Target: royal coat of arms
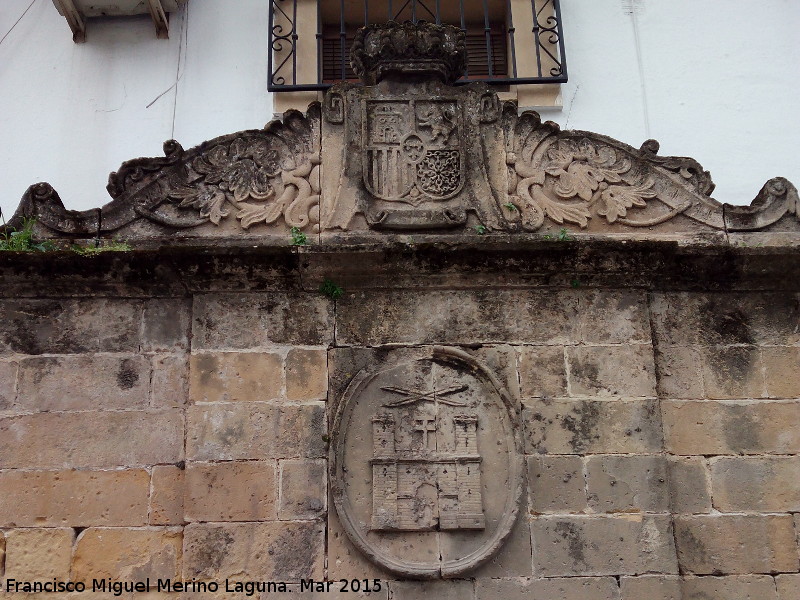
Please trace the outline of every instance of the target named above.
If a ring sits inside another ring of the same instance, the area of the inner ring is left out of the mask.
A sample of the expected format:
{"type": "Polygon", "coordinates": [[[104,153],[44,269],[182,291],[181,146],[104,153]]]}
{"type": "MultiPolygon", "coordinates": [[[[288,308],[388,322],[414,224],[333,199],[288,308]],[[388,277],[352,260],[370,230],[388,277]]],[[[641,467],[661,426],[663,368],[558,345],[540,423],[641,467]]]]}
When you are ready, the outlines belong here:
{"type": "Polygon", "coordinates": [[[460,192],[464,184],[464,159],[457,139],[463,129],[462,117],[456,98],[440,100],[386,99],[365,101],[363,120],[363,181],[368,191],[376,198],[383,200],[405,202],[416,206],[424,201],[450,199],[460,192]]]}

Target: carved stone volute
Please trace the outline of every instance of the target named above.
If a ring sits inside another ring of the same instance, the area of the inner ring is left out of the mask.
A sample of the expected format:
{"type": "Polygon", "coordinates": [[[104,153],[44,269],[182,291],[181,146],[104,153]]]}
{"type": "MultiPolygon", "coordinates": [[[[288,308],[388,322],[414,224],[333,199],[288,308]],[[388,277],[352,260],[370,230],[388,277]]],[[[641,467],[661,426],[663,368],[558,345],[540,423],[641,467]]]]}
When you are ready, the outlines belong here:
{"type": "Polygon", "coordinates": [[[447,84],[452,84],[464,74],[467,62],[466,40],[464,31],[457,27],[449,25],[438,25],[424,21],[399,23],[391,21],[386,23],[369,25],[358,30],[351,51],[351,62],[353,69],[366,85],[374,85],[389,75],[437,77],[447,84]]]}

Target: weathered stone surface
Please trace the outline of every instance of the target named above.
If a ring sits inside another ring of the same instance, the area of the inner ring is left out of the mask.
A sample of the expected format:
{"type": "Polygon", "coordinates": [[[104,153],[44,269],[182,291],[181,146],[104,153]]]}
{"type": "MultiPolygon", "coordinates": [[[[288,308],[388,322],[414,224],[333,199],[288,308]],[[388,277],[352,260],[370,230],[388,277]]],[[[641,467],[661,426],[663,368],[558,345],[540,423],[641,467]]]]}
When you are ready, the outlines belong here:
{"type": "Polygon", "coordinates": [[[673,399],[693,399],[702,398],[704,394],[702,377],[700,367],[701,363],[699,350],[694,347],[665,346],[656,348],[655,358],[658,375],[657,386],[659,397],[673,399]]]}
{"type": "Polygon", "coordinates": [[[69,578],[72,549],[75,532],[70,528],[53,528],[49,529],[14,529],[6,532],[5,579],[11,578],[23,581],[50,580],[54,578],[65,580],[69,578]]]}
{"type": "Polygon", "coordinates": [[[712,510],[710,478],[704,460],[698,457],[689,458],[669,458],[669,476],[668,474],[670,511],[676,513],[707,513],[712,510]]]}
{"type": "Polygon", "coordinates": [[[0,362],[0,411],[8,410],[12,407],[16,396],[18,365],[16,362],[6,362],[0,362]]]}
{"type": "Polygon", "coordinates": [[[779,600],[800,600],[800,574],[782,574],[775,578],[779,600]]]}
{"type": "Polygon", "coordinates": [[[105,579],[142,581],[148,577],[154,580],[158,578],[174,578],[180,576],[182,549],[182,532],[178,529],[89,528],[80,534],[76,544],[72,567],[72,578],[78,580],[105,579]]]}
{"type": "Polygon", "coordinates": [[[710,399],[734,399],[761,398],[766,396],[764,377],[764,369],[760,349],[755,346],[744,346],[718,347],[698,347],[700,359],[701,374],[704,382],[705,396],[710,399]]]}
{"type": "Polygon", "coordinates": [[[277,481],[274,461],[250,462],[191,463],[186,466],[185,481],[186,487],[184,505],[185,517],[186,521],[252,521],[275,520],[277,512],[277,481]]]}
{"type": "Polygon", "coordinates": [[[548,454],[645,453],[659,452],[662,446],[661,417],[656,400],[556,400],[552,401],[525,401],[522,415],[526,438],[526,453],[548,454]]]}
{"type": "Polygon", "coordinates": [[[179,408],[185,406],[188,400],[189,384],[189,362],[186,354],[158,354],[152,357],[151,404],[154,408],[179,408]]]}
{"type": "Polygon", "coordinates": [[[612,577],[570,577],[568,578],[533,579],[524,578],[506,579],[478,579],[475,584],[476,592],[476,600],[553,600],[619,600],[619,590],[616,580],[612,577]]]}
{"type": "Polygon", "coordinates": [[[723,512],[757,511],[764,512],[800,512],[800,457],[721,457],[711,460],[710,466],[714,507],[723,512]]]}
{"type": "Polygon", "coordinates": [[[652,347],[648,345],[628,345],[624,346],[586,346],[568,347],[566,353],[569,372],[569,388],[571,396],[610,396],[634,398],[639,397],[656,397],[655,378],[652,347]]]}
{"type": "Polygon", "coordinates": [[[765,371],[767,393],[769,397],[778,398],[800,398],[800,369],[797,368],[800,363],[800,347],[766,347],[761,349],[765,371]]]}
{"type": "Polygon", "coordinates": [[[189,407],[187,414],[187,456],[189,460],[205,461],[210,460],[261,460],[271,458],[323,458],[328,448],[324,404],[274,406],[261,403],[239,403],[234,404],[202,405],[189,407]]]}
{"type": "Polygon", "coordinates": [[[583,471],[583,462],[580,457],[551,456],[527,456],[528,476],[529,510],[533,513],[578,513],[587,511],[586,484],[583,471]]]}
{"type": "Polygon", "coordinates": [[[578,341],[599,344],[650,344],[652,340],[649,315],[646,295],[643,291],[630,289],[598,289],[586,291],[580,298],[578,341]]]}
{"type": "Polygon", "coordinates": [[[752,575],[748,576],[707,577],[645,576],[632,578],[624,577],[620,581],[621,600],[763,600],[777,600],[775,585],[771,577],[752,575]]]}
{"type": "Polygon", "coordinates": [[[664,456],[603,456],[588,458],[586,463],[589,504],[595,512],[667,512],[669,505],[668,464],[664,456]]]}
{"type": "MultiPolygon", "coordinates": [[[[509,537],[498,552],[486,562],[470,573],[471,578],[476,579],[511,577],[528,577],[533,574],[531,536],[529,519],[524,516],[527,512],[527,503],[523,503],[520,508],[520,515],[517,519],[509,537]]],[[[449,544],[443,544],[443,551],[454,554],[460,551],[459,547],[460,540],[455,535],[449,544]]]]}
{"type": "Polygon", "coordinates": [[[0,505],[0,526],[11,527],[77,527],[100,526],[142,526],[147,524],[150,478],[147,471],[139,469],[108,471],[10,471],[0,472],[0,497],[3,501],[0,505]]]}
{"type": "Polygon", "coordinates": [[[796,327],[800,314],[800,303],[796,294],[786,292],[708,293],[682,292],[678,293],[655,293],[652,297],[651,306],[655,335],[661,345],[691,346],[696,345],[792,345],[800,342],[800,332],[796,327]]]}
{"type": "Polygon", "coordinates": [[[669,452],[682,455],[741,454],[789,454],[800,453],[800,402],[723,402],[701,401],[663,401],[665,446],[669,452]]]}
{"type": "Polygon", "coordinates": [[[56,468],[79,467],[83,468],[130,467],[175,463],[183,459],[183,417],[179,410],[146,411],[49,413],[11,417],[0,419],[0,468],[56,468]]]}
{"type": "Polygon", "coordinates": [[[167,351],[186,350],[189,346],[189,336],[191,328],[191,300],[187,298],[174,299],[168,298],[151,298],[144,303],[142,325],[143,351],[154,351],[158,352],[167,351]]]}
{"type": "Polygon", "coordinates": [[[184,494],[185,470],[176,466],[155,466],[152,470],[149,521],[151,525],[181,525],[184,521],[184,494]]]}
{"type": "Polygon", "coordinates": [[[246,352],[206,352],[192,355],[190,361],[190,401],[196,403],[243,401],[267,401],[277,399],[282,395],[283,385],[283,357],[276,353],[246,352]]]}
{"type": "Polygon", "coordinates": [[[327,562],[328,578],[332,580],[345,579],[375,579],[388,580],[394,578],[391,573],[370,560],[354,546],[342,527],[335,509],[332,508],[332,500],[327,504],[331,507],[327,512],[328,527],[327,532],[327,562]]]}
{"type": "Polygon", "coordinates": [[[286,360],[286,396],[289,401],[304,401],[325,399],[327,391],[328,374],[327,353],[324,349],[296,349],[289,350],[286,360]]]}
{"type": "Polygon", "coordinates": [[[262,347],[278,343],[308,345],[326,345],[333,337],[332,302],[318,293],[297,292],[290,294],[283,293],[199,294],[194,296],[192,339],[193,349],[241,349],[262,347]]]}
{"type": "Polygon", "coordinates": [[[346,345],[374,345],[392,343],[455,343],[464,344],[486,342],[545,344],[562,344],[578,338],[579,321],[578,316],[580,294],[573,291],[527,290],[500,290],[486,291],[464,290],[436,291],[369,291],[346,293],[337,303],[336,319],[337,342],[346,345]]]}
{"type": "Polygon", "coordinates": [[[523,346],[518,349],[520,366],[521,394],[526,397],[563,397],[567,395],[567,386],[565,356],[563,346],[523,346]]]}
{"type": "Polygon", "coordinates": [[[145,340],[140,332],[142,317],[142,302],[137,300],[89,298],[83,299],[40,300],[36,299],[10,300],[0,300],[0,353],[15,353],[36,355],[45,353],[118,352],[136,352],[145,340]]]}
{"type": "Polygon", "coordinates": [[[311,461],[307,460],[283,460],[279,462],[280,480],[280,503],[278,511],[278,518],[282,520],[303,519],[316,519],[324,515],[326,508],[327,492],[326,488],[327,478],[327,462],[322,460],[311,461]]]}
{"type": "Polygon", "coordinates": [[[534,573],[546,577],[586,575],[635,575],[643,573],[678,573],[678,568],[670,519],[662,516],[623,515],[611,517],[535,517],[531,523],[533,543],[537,550],[534,554],[534,573]]]}
{"type": "Polygon", "coordinates": [[[391,581],[389,585],[392,600],[420,600],[426,598],[434,598],[444,600],[462,600],[474,598],[474,584],[471,580],[426,581],[391,581]]]}
{"type": "Polygon", "coordinates": [[[53,411],[146,408],[149,402],[151,366],[149,358],[139,355],[74,355],[57,357],[40,357],[25,359],[20,362],[18,409],[26,411],[53,411]]]}
{"type": "Polygon", "coordinates": [[[800,567],[793,523],[791,515],[699,515],[695,516],[678,516],[675,520],[675,532],[679,561],[683,572],[695,574],[749,574],[783,572],[796,572],[800,567]]]}
{"type": "Polygon", "coordinates": [[[296,581],[302,578],[322,579],[324,562],[324,535],[322,524],[309,522],[269,522],[263,523],[211,524],[188,524],[185,530],[184,578],[221,579],[246,574],[248,580],[296,581]]]}

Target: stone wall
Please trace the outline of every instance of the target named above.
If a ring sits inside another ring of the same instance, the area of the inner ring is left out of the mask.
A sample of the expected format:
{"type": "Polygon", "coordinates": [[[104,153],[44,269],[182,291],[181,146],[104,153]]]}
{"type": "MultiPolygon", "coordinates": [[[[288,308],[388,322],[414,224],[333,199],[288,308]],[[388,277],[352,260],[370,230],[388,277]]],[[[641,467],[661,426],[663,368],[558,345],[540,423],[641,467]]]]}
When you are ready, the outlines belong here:
{"type": "MultiPolygon", "coordinates": [[[[139,251],[88,258],[67,253],[2,257],[4,285],[0,307],[0,562],[2,579],[141,580],[147,577],[204,580],[380,579],[382,588],[374,598],[608,600],[797,600],[800,587],[800,302],[797,254],[789,248],[741,248],[654,243],[538,240],[509,244],[443,248],[440,243],[390,244],[379,251],[325,246],[269,249],[227,245],[199,250],[139,251]],[[526,485],[519,516],[506,543],[488,562],[451,580],[416,581],[386,572],[352,545],[329,498],[328,457],[332,418],[346,386],[362,368],[433,345],[459,348],[489,368],[511,396],[523,441],[526,485]],[[317,291],[324,275],[342,285],[345,293],[335,301],[317,291]]],[[[220,594],[139,594],[132,597],[245,598],[220,594]]],[[[262,597],[344,598],[333,586],[331,593],[277,594],[262,597]]]]}

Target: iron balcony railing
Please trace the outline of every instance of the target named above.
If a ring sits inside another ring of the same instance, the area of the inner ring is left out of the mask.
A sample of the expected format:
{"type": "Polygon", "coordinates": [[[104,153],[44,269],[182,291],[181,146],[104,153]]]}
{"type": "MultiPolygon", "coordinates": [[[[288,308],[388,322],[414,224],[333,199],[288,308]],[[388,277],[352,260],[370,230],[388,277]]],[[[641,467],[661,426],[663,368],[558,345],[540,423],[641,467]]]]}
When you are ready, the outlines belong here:
{"type": "Polygon", "coordinates": [[[559,0],[269,0],[269,91],[304,91],[325,90],[336,82],[357,80],[349,64],[350,47],[357,29],[366,24],[385,22],[391,20],[416,22],[422,20],[459,26],[467,36],[468,63],[466,74],[457,82],[482,81],[495,85],[563,83],[568,80],[559,0]]]}

